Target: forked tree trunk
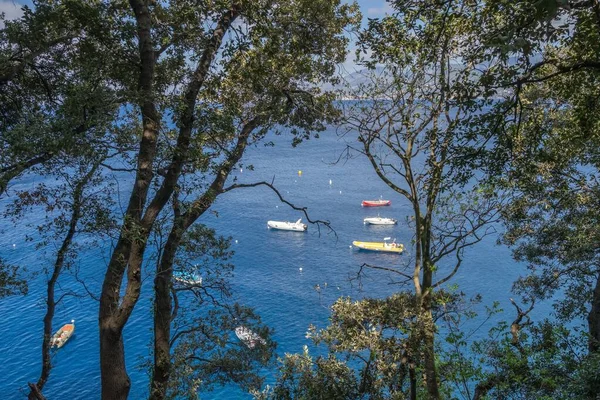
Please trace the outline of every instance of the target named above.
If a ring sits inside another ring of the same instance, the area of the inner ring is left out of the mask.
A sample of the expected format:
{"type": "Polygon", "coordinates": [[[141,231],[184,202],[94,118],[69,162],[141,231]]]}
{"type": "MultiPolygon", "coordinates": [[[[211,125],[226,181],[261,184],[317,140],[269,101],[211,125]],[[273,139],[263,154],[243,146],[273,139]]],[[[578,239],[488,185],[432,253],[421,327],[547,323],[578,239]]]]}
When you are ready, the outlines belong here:
{"type": "Polygon", "coordinates": [[[137,173],[124,217],[120,235],[108,265],[103,282],[99,311],[100,351],[100,359],[102,394],[102,400],[123,400],[127,399],[131,384],[126,371],[122,331],[137,301],[141,284],[141,277],[136,265],[131,265],[131,257],[140,247],[144,249],[150,230],[144,230],[141,220],[153,174],[153,163],[157,148],[157,141],[160,119],[154,103],[154,71],[156,60],[152,35],[152,21],[148,0],[129,0],[130,5],[134,12],[136,18],[140,62],[139,83],[140,108],[142,116],[143,131],[138,156],[137,173]],[[128,271],[126,292],[121,303],[120,293],[125,272],[128,271]]]}
{"type": "Polygon", "coordinates": [[[172,159],[162,183],[144,212],[148,191],[153,175],[153,164],[157,148],[157,141],[160,119],[154,100],[154,71],[156,60],[152,32],[152,20],[149,0],[129,0],[137,22],[137,32],[139,41],[140,65],[139,87],[142,100],[140,107],[142,115],[143,133],[138,158],[138,166],[136,179],[125,216],[121,234],[112,256],[105,275],[102,291],[99,316],[100,324],[102,396],[103,400],[125,400],[129,392],[130,382],[126,370],[122,331],[139,298],[141,287],[141,266],[147,241],[155,221],[174,191],[184,165],[187,161],[193,126],[194,113],[197,96],[220,47],[225,34],[238,15],[239,11],[236,5],[222,15],[189,83],[184,96],[185,103],[180,116],[181,125],[172,159]],[[127,286],[121,302],[120,292],[125,272],[127,270],[127,286]]]}

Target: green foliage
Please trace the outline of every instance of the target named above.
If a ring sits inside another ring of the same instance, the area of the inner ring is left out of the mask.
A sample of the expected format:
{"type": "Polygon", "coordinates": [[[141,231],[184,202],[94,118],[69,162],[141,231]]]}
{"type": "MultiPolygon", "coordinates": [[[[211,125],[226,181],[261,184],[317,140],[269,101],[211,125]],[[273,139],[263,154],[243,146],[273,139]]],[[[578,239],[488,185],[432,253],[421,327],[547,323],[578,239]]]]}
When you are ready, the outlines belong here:
{"type": "MultiPolygon", "coordinates": [[[[522,10],[525,6],[536,10],[504,23],[513,26],[509,33],[518,31],[528,42],[534,54],[528,54],[524,49],[512,49],[512,62],[505,60],[486,70],[481,83],[491,87],[500,97],[491,112],[482,115],[481,124],[495,143],[484,154],[490,158],[484,162],[491,175],[489,179],[512,198],[502,214],[508,230],[502,240],[513,248],[516,259],[528,263],[529,273],[515,282],[515,290],[526,297],[555,300],[556,316],[561,323],[570,324],[581,319],[588,319],[590,350],[596,349],[599,335],[597,312],[599,295],[596,291],[600,277],[598,267],[598,199],[599,144],[598,63],[600,57],[598,16],[590,4],[571,7],[565,3],[552,1],[535,3],[521,1],[510,4],[492,1],[490,12],[501,5],[511,10],[522,10]]],[[[502,27],[485,26],[484,37],[492,38],[502,27]]],[[[492,45],[487,50],[491,54],[498,54],[492,45]]],[[[480,58],[482,53],[472,53],[480,58]]]]}
{"type": "Polygon", "coordinates": [[[591,367],[598,362],[596,354],[585,355],[585,334],[554,324],[548,319],[537,324],[523,327],[516,342],[507,333],[498,337],[497,332],[507,331],[503,329],[494,329],[491,333],[490,339],[476,342],[473,347],[473,352],[480,355],[485,361],[481,383],[492,382],[484,398],[593,399],[596,395],[595,386],[598,381],[598,372],[591,367]]]}
{"type": "Polygon", "coordinates": [[[59,155],[65,158],[73,157],[128,141],[107,137],[107,131],[115,130],[114,122],[118,117],[119,106],[118,93],[111,77],[105,73],[105,66],[112,60],[107,49],[118,40],[103,20],[106,7],[68,1],[60,4],[43,1],[36,1],[33,9],[25,7],[23,19],[7,22],[0,34],[0,102],[3,106],[0,118],[0,142],[2,149],[0,156],[0,194],[4,192],[10,181],[26,171],[45,163],[59,155]],[[96,40],[98,36],[104,37],[102,43],[96,40]]]}
{"type": "MultiPolygon", "coordinates": [[[[385,299],[366,299],[354,301],[348,298],[340,298],[333,305],[329,326],[321,330],[311,326],[307,335],[316,345],[325,344],[328,351],[326,355],[315,357],[310,355],[307,346],[302,354],[288,354],[281,360],[278,380],[275,386],[254,396],[259,399],[296,399],[329,398],[352,399],[360,398],[377,399],[400,399],[409,398],[411,390],[416,390],[421,399],[428,396],[423,385],[411,381],[423,373],[423,354],[427,349],[421,337],[433,328],[424,324],[418,316],[420,312],[415,295],[403,291],[385,299]]],[[[444,359],[439,359],[441,389],[449,395],[452,391],[450,384],[466,378],[472,378],[476,370],[461,351],[443,351],[439,350],[444,359]]],[[[466,302],[462,293],[440,291],[435,293],[433,301],[434,320],[456,318],[470,314],[469,309],[478,299],[466,302]]],[[[447,337],[447,342],[457,349],[467,346],[459,331],[452,331],[447,337]]]]}
{"type": "MultiPolygon", "coordinates": [[[[358,60],[374,71],[354,93],[357,100],[351,127],[359,132],[360,149],[386,184],[411,202],[415,215],[408,219],[416,233],[412,243],[426,258],[419,264],[423,285],[428,271],[440,273],[443,255],[456,254],[458,268],[466,240],[449,244],[439,238],[459,232],[475,232],[462,222],[477,221],[471,227],[484,227],[506,195],[512,196],[503,214],[508,228],[504,241],[514,247],[517,259],[528,263],[531,273],[515,282],[515,290],[529,302],[558,295],[555,308],[558,321],[524,322],[522,310],[512,324],[501,323],[486,341],[476,343],[472,353],[468,335],[452,328],[443,346],[438,347],[436,361],[441,375],[467,398],[592,398],[596,395],[599,292],[598,201],[599,98],[598,87],[600,28],[597,6],[587,2],[545,1],[431,1],[393,0],[393,15],[370,21],[359,37],[358,60]],[[481,177],[476,171],[487,172],[487,180],[470,192],[458,190],[460,184],[469,184],[481,177]],[[586,330],[576,326],[583,320],[589,321],[586,330]],[[493,210],[492,214],[474,212],[481,209],[493,210]],[[413,157],[418,153],[423,159],[417,164],[413,157]],[[467,354],[480,354],[481,358],[472,358],[467,354]]],[[[433,331],[434,326],[419,326],[415,304],[406,296],[402,307],[392,307],[393,297],[382,301],[366,300],[354,303],[345,298],[335,303],[330,327],[310,333],[315,341],[328,344],[329,356],[313,360],[308,354],[291,356],[284,360],[286,384],[318,391],[318,359],[328,360],[342,352],[347,367],[355,371],[355,378],[343,380],[356,389],[347,396],[368,396],[360,390],[361,378],[372,377],[374,388],[387,387],[385,395],[392,397],[391,383],[372,359],[393,366],[386,354],[401,354],[411,348],[411,336],[433,331]],[[393,333],[384,335],[383,303],[398,320],[388,327],[393,333]],[[389,349],[381,346],[388,339],[389,349]]],[[[348,370],[330,368],[330,376],[348,376],[348,370]]],[[[440,383],[441,391],[449,398],[457,393],[440,383]]],[[[434,309],[448,300],[435,294],[434,309]]],[[[397,368],[392,375],[397,379],[407,376],[397,368]]],[[[278,398],[293,398],[290,387],[278,398]]],[[[406,394],[406,385],[396,392],[406,394]]],[[[457,315],[469,315],[463,309],[457,315]]]]}
{"type": "MultiPolygon", "coordinates": [[[[195,224],[187,231],[178,250],[173,267],[175,272],[193,274],[201,278],[201,283],[191,284],[174,281],[171,292],[174,302],[171,347],[171,375],[168,383],[167,398],[198,398],[198,393],[211,391],[217,386],[234,383],[247,391],[259,388],[264,380],[258,372],[260,367],[269,366],[276,344],[269,339],[272,330],[262,324],[259,317],[250,309],[234,302],[230,282],[233,272],[233,266],[229,261],[233,253],[230,248],[231,239],[218,236],[214,230],[201,224],[195,224]],[[264,344],[260,344],[251,349],[237,339],[234,332],[237,326],[246,326],[266,340],[264,344]]],[[[163,240],[160,228],[156,230],[154,241],[159,251],[163,240]]],[[[149,359],[145,364],[146,368],[152,369],[152,364],[149,359]]]]}
{"type": "Polygon", "coordinates": [[[27,282],[21,275],[24,271],[15,266],[11,265],[0,259],[0,299],[8,296],[20,294],[24,295],[27,294],[28,288],[27,282]]]}
{"type": "Polygon", "coordinates": [[[257,391],[253,392],[255,400],[279,399],[284,400],[299,399],[353,399],[360,398],[358,391],[358,382],[354,373],[346,364],[333,356],[313,358],[309,354],[308,346],[305,346],[302,354],[286,354],[284,359],[280,360],[281,365],[277,383],[273,388],[268,387],[261,392],[257,391]]]}
{"type": "MultiPolygon", "coordinates": [[[[233,383],[248,391],[255,390],[261,386],[264,380],[258,372],[260,367],[268,366],[276,344],[270,340],[265,340],[265,344],[258,344],[253,349],[246,346],[236,338],[234,331],[237,326],[243,325],[251,329],[263,338],[268,338],[271,333],[270,329],[260,324],[260,318],[248,308],[236,304],[224,305],[206,311],[206,306],[201,309],[201,299],[197,304],[188,309],[182,309],[174,328],[172,359],[172,373],[167,394],[170,399],[182,398],[197,399],[199,391],[208,392],[219,386],[233,383]]],[[[203,281],[203,291],[214,291],[214,282],[207,282],[207,290],[203,281]]],[[[203,296],[196,291],[198,299],[203,296]]]]}

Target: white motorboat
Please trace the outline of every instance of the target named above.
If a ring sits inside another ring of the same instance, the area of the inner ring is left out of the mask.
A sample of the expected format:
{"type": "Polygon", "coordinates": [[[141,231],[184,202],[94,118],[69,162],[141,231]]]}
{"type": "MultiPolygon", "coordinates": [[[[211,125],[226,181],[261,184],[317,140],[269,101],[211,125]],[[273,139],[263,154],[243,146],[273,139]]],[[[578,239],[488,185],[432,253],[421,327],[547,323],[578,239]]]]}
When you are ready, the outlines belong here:
{"type": "Polygon", "coordinates": [[[186,286],[198,286],[202,284],[202,277],[195,273],[184,271],[173,271],[173,279],[177,282],[186,286]]]}
{"type": "Polygon", "coordinates": [[[71,323],[66,324],[61,327],[52,337],[50,341],[50,346],[60,348],[66,343],[73,334],[75,329],[75,320],[71,320],[71,323]]]}
{"type": "Polygon", "coordinates": [[[252,349],[258,344],[266,345],[266,340],[261,337],[257,334],[248,328],[243,326],[238,326],[235,330],[236,335],[241,342],[245,344],[248,348],[252,349]]]}
{"type": "Polygon", "coordinates": [[[392,218],[387,218],[381,217],[377,216],[379,217],[373,217],[365,218],[364,220],[364,224],[379,225],[392,225],[397,224],[397,220],[392,218]]]}
{"type": "Polygon", "coordinates": [[[303,220],[300,218],[295,222],[273,221],[268,221],[267,224],[268,228],[281,230],[296,231],[307,231],[307,225],[301,222],[303,220]]]}

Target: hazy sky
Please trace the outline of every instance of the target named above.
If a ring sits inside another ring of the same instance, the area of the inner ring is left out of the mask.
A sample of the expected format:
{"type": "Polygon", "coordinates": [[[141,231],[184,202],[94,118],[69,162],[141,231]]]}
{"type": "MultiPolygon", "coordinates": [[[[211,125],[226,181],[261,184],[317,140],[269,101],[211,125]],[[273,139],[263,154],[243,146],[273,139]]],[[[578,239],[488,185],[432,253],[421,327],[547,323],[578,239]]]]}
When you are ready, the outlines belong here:
{"type": "MultiPolygon", "coordinates": [[[[361,8],[363,14],[363,18],[374,18],[383,16],[386,13],[390,13],[392,9],[389,4],[384,0],[359,0],[357,1],[361,8]]],[[[348,0],[344,2],[349,2],[348,0]]]]}

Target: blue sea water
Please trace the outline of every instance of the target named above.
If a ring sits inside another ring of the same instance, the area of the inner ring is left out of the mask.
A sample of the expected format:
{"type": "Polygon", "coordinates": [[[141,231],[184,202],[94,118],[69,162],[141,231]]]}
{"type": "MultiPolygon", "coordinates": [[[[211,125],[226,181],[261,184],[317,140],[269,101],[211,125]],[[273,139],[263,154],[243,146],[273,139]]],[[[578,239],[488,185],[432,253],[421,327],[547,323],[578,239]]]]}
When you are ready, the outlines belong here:
{"type": "MultiPolygon", "coordinates": [[[[274,137],[275,147],[256,146],[249,149],[244,158],[244,165],[252,164],[254,169],[236,170],[232,176],[242,183],[272,180],[286,200],[298,206],[306,207],[312,219],[329,220],[335,233],[311,224],[307,233],[268,230],[266,223],[269,219],[294,221],[303,216],[281,202],[270,189],[263,187],[234,190],[219,197],[210,212],[201,218],[201,222],[216,229],[219,234],[232,237],[235,263],[234,298],[256,309],[266,324],[274,328],[280,357],[287,352],[301,352],[303,345],[310,343],[305,336],[310,323],[323,328],[327,323],[330,305],[340,296],[359,298],[364,296],[383,297],[400,289],[399,278],[383,272],[368,272],[360,282],[354,279],[361,265],[367,263],[388,267],[399,267],[411,258],[411,233],[406,222],[410,211],[407,203],[379,180],[365,158],[346,158],[336,163],[351,138],[339,139],[331,129],[318,139],[311,139],[292,149],[289,136],[274,137]],[[358,252],[350,247],[352,240],[378,241],[387,236],[394,238],[408,247],[404,255],[358,252]],[[365,226],[362,218],[378,215],[399,219],[399,224],[391,227],[365,226]],[[381,208],[361,208],[361,200],[381,198],[392,200],[392,206],[381,208]]],[[[25,398],[27,382],[38,379],[40,368],[40,348],[46,276],[42,273],[30,280],[30,293],[25,296],[13,296],[0,301],[0,400],[25,398]]],[[[79,297],[67,296],[57,310],[53,325],[57,327],[76,318],[76,335],[65,347],[55,352],[50,379],[44,390],[49,399],[67,395],[74,399],[96,399],[100,397],[99,352],[97,319],[98,302],[89,296],[79,297]]],[[[496,300],[507,305],[512,281],[524,271],[524,266],[513,262],[508,248],[495,245],[496,237],[490,237],[468,250],[463,266],[451,283],[458,284],[467,295],[482,294],[487,305],[496,300]]],[[[151,275],[147,270],[142,296],[124,332],[128,371],[132,380],[131,400],[147,398],[148,376],[139,366],[151,347],[151,275]]],[[[33,228],[25,225],[39,219],[39,214],[22,219],[16,226],[7,220],[0,220],[0,257],[15,264],[26,266],[30,273],[40,272],[53,262],[50,255],[45,255],[24,238],[33,228]]],[[[91,293],[98,295],[112,243],[85,250],[76,267],[91,293]]],[[[233,386],[202,394],[202,399],[226,399],[249,398],[233,386]]],[[[72,275],[64,274],[59,281],[63,290],[72,287],[82,294],[82,288],[72,275]]],[[[13,185],[13,190],[30,188],[40,182],[33,177],[13,185]]],[[[449,267],[442,264],[437,275],[442,278],[449,267]]],[[[0,210],[7,206],[10,198],[0,199],[0,210]]]]}

